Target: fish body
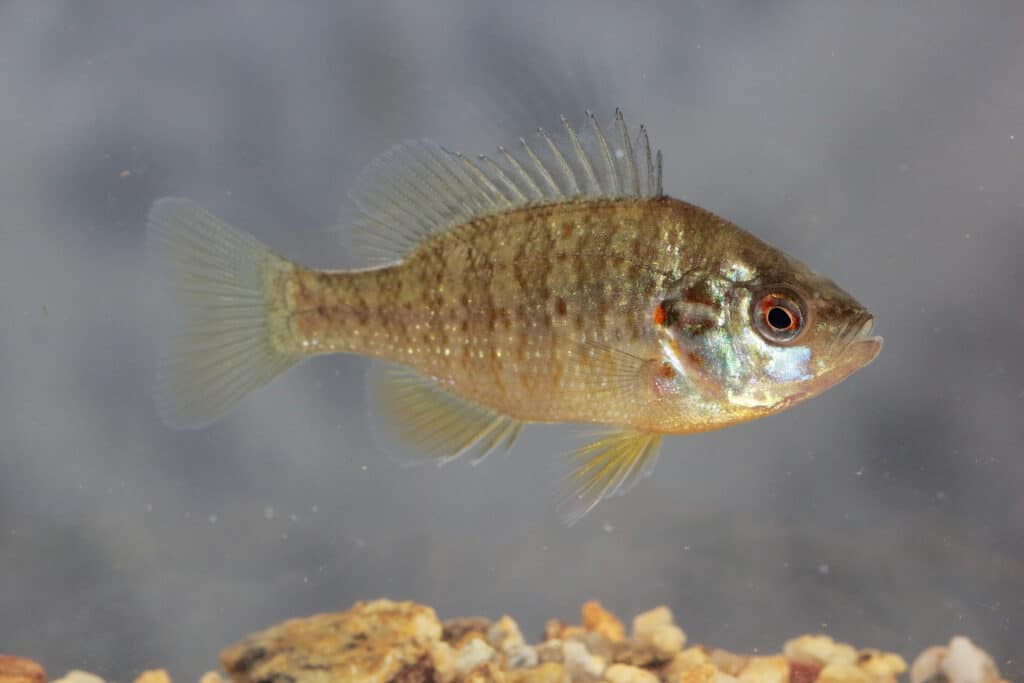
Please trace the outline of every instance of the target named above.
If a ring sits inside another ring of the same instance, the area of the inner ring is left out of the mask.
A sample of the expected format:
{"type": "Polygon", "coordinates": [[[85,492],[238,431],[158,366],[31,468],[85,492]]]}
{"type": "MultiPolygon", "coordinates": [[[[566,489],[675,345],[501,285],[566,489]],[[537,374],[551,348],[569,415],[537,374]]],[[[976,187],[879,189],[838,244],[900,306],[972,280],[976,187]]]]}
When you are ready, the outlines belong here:
{"type": "Polygon", "coordinates": [[[711,430],[773,413],[820,393],[872,360],[881,348],[868,311],[835,284],[744,230],[702,208],[662,195],[660,152],[655,160],[643,129],[635,148],[619,113],[611,144],[594,118],[589,140],[568,125],[560,143],[541,131],[541,155],[525,141],[523,160],[501,150],[500,164],[485,157],[473,161],[424,142],[395,148],[365,173],[355,199],[363,213],[363,227],[391,262],[355,271],[318,271],[290,262],[185,200],[159,200],[149,222],[182,303],[180,330],[164,357],[157,389],[163,413],[170,423],[186,427],[216,417],[245,393],[301,359],[319,354],[356,353],[386,362],[373,383],[377,408],[404,442],[441,461],[468,452],[480,457],[513,441],[522,423],[567,422],[604,425],[608,433],[572,454],[577,468],[567,481],[567,519],[573,522],[605,496],[623,489],[652,468],[661,435],[711,430]]]}

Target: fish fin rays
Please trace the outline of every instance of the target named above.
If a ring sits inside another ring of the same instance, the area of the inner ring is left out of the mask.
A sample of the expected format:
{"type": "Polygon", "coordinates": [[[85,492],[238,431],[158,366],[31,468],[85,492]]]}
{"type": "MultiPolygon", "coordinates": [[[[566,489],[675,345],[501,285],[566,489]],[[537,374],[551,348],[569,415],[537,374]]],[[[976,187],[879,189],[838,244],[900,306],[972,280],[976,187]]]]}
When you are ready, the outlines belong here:
{"type": "Polygon", "coordinates": [[[569,456],[570,473],[562,479],[558,494],[557,509],[565,525],[572,525],[579,521],[601,501],[611,496],[623,494],[652,472],[658,457],[661,435],[626,429],[601,434],[598,438],[573,451],[569,456]]]}
{"type": "Polygon", "coordinates": [[[457,397],[434,382],[406,368],[378,361],[371,368],[368,381],[375,439],[382,449],[412,463],[431,461],[443,464],[460,457],[468,457],[475,465],[492,452],[510,449],[524,423],[457,397]]]}
{"type": "Polygon", "coordinates": [[[148,216],[149,247],[167,287],[160,293],[172,296],[176,305],[169,315],[161,317],[161,324],[169,328],[161,335],[155,394],[158,412],[165,423],[174,428],[195,428],[213,421],[247,393],[264,384],[301,359],[274,349],[270,336],[272,309],[265,292],[267,275],[288,263],[249,235],[223,222],[189,200],[164,198],[155,202],[148,216]]]}
{"type": "Polygon", "coordinates": [[[587,121],[576,130],[563,116],[561,130],[549,132],[539,128],[529,139],[524,137],[514,149],[499,147],[494,155],[473,158],[450,151],[429,140],[411,141],[395,146],[370,163],[356,183],[350,195],[360,214],[356,224],[362,238],[362,250],[376,263],[397,261],[435,234],[488,215],[527,206],[580,199],[662,196],[662,172],[661,151],[653,153],[646,129],[642,125],[633,139],[621,111],[616,110],[613,129],[606,135],[595,115],[587,111],[587,121]]]}

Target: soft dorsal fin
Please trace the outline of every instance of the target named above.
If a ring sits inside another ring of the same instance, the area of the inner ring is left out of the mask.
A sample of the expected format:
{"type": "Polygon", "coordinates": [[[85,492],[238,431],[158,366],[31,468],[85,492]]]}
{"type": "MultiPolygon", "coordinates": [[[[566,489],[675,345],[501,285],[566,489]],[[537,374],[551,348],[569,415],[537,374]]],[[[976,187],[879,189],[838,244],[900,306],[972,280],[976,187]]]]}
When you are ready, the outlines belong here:
{"type": "Polygon", "coordinates": [[[606,136],[596,116],[587,111],[587,122],[577,130],[562,116],[562,130],[552,133],[539,128],[531,139],[521,138],[517,150],[498,147],[496,155],[473,158],[451,152],[428,140],[406,142],[394,147],[373,161],[359,178],[350,196],[360,212],[359,224],[367,246],[382,261],[396,261],[432,235],[483,216],[532,205],[587,198],[657,197],[662,195],[662,152],[653,153],[646,129],[642,125],[633,141],[621,111],[616,110],[613,131],[606,136]]]}

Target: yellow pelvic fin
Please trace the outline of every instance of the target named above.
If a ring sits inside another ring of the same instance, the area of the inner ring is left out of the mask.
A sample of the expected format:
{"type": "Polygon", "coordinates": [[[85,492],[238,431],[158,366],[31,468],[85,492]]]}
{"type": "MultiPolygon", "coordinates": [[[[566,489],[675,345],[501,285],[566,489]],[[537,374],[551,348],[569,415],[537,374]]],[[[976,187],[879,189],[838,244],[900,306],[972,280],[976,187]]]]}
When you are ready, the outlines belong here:
{"type": "Polygon", "coordinates": [[[559,510],[565,523],[570,526],[580,520],[602,500],[608,497],[626,492],[638,481],[651,473],[656,462],[661,438],[660,434],[624,430],[606,434],[597,440],[587,444],[570,454],[571,473],[562,481],[563,490],[559,502],[559,510]]]}
{"type": "Polygon", "coordinates": [[[442,464],[466,454],[475,465],[494,450],[506,450],[512,446],[523,423],[519,421],[457,397],[437,383],[403,367],[378,362],[371,371],[369,381],[373,416],[381,420],[375,431],[375,438],[384,450],[401,455],[412,461],[434,460],[442,464]]]}

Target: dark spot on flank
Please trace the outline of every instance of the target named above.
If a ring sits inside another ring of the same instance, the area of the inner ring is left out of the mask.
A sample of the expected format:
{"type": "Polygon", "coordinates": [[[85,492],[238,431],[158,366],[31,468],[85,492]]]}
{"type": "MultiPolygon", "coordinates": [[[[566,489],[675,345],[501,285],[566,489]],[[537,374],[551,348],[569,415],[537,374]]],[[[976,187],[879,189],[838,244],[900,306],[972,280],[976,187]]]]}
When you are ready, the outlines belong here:
{"type": "Polygon", "coordinates": [[[667,363],[663,363],[659,370],[659,376],[665,379],[670,379],[675,377],[675,371],[671,365],[667,363]]]}
{"type": "Polygon", "coordinates": [[[573,233],[573,225],[569,222],[564,222],[562,228],[562,237],[567,238],[571,237],[573,233]]]}
{"type": "Polygon", "coordinates": [[[463,320],[461,324],[461,330],[464,334],[468,332],[469,323],[468,325],[468,320],[463,320]]]}
{"type": "Polygon", "coordinates": [[[621,267],[624,262],[624,258],[620,255],[613,256],[613,263],[616,268],[621,267]]]}
{"type": "Polygon", "coordinates": [[[567,313],[567,305],[563,297],[557,297],[555,303],[555,311],[559,316],[564,317],[567,313]]]}
{"type": "Polygon", "coordinates": [[[567,253],[563,251],[560,251],[556,253],[556,259],[560,262],[564,262],[567,258],[567,253]]]}

